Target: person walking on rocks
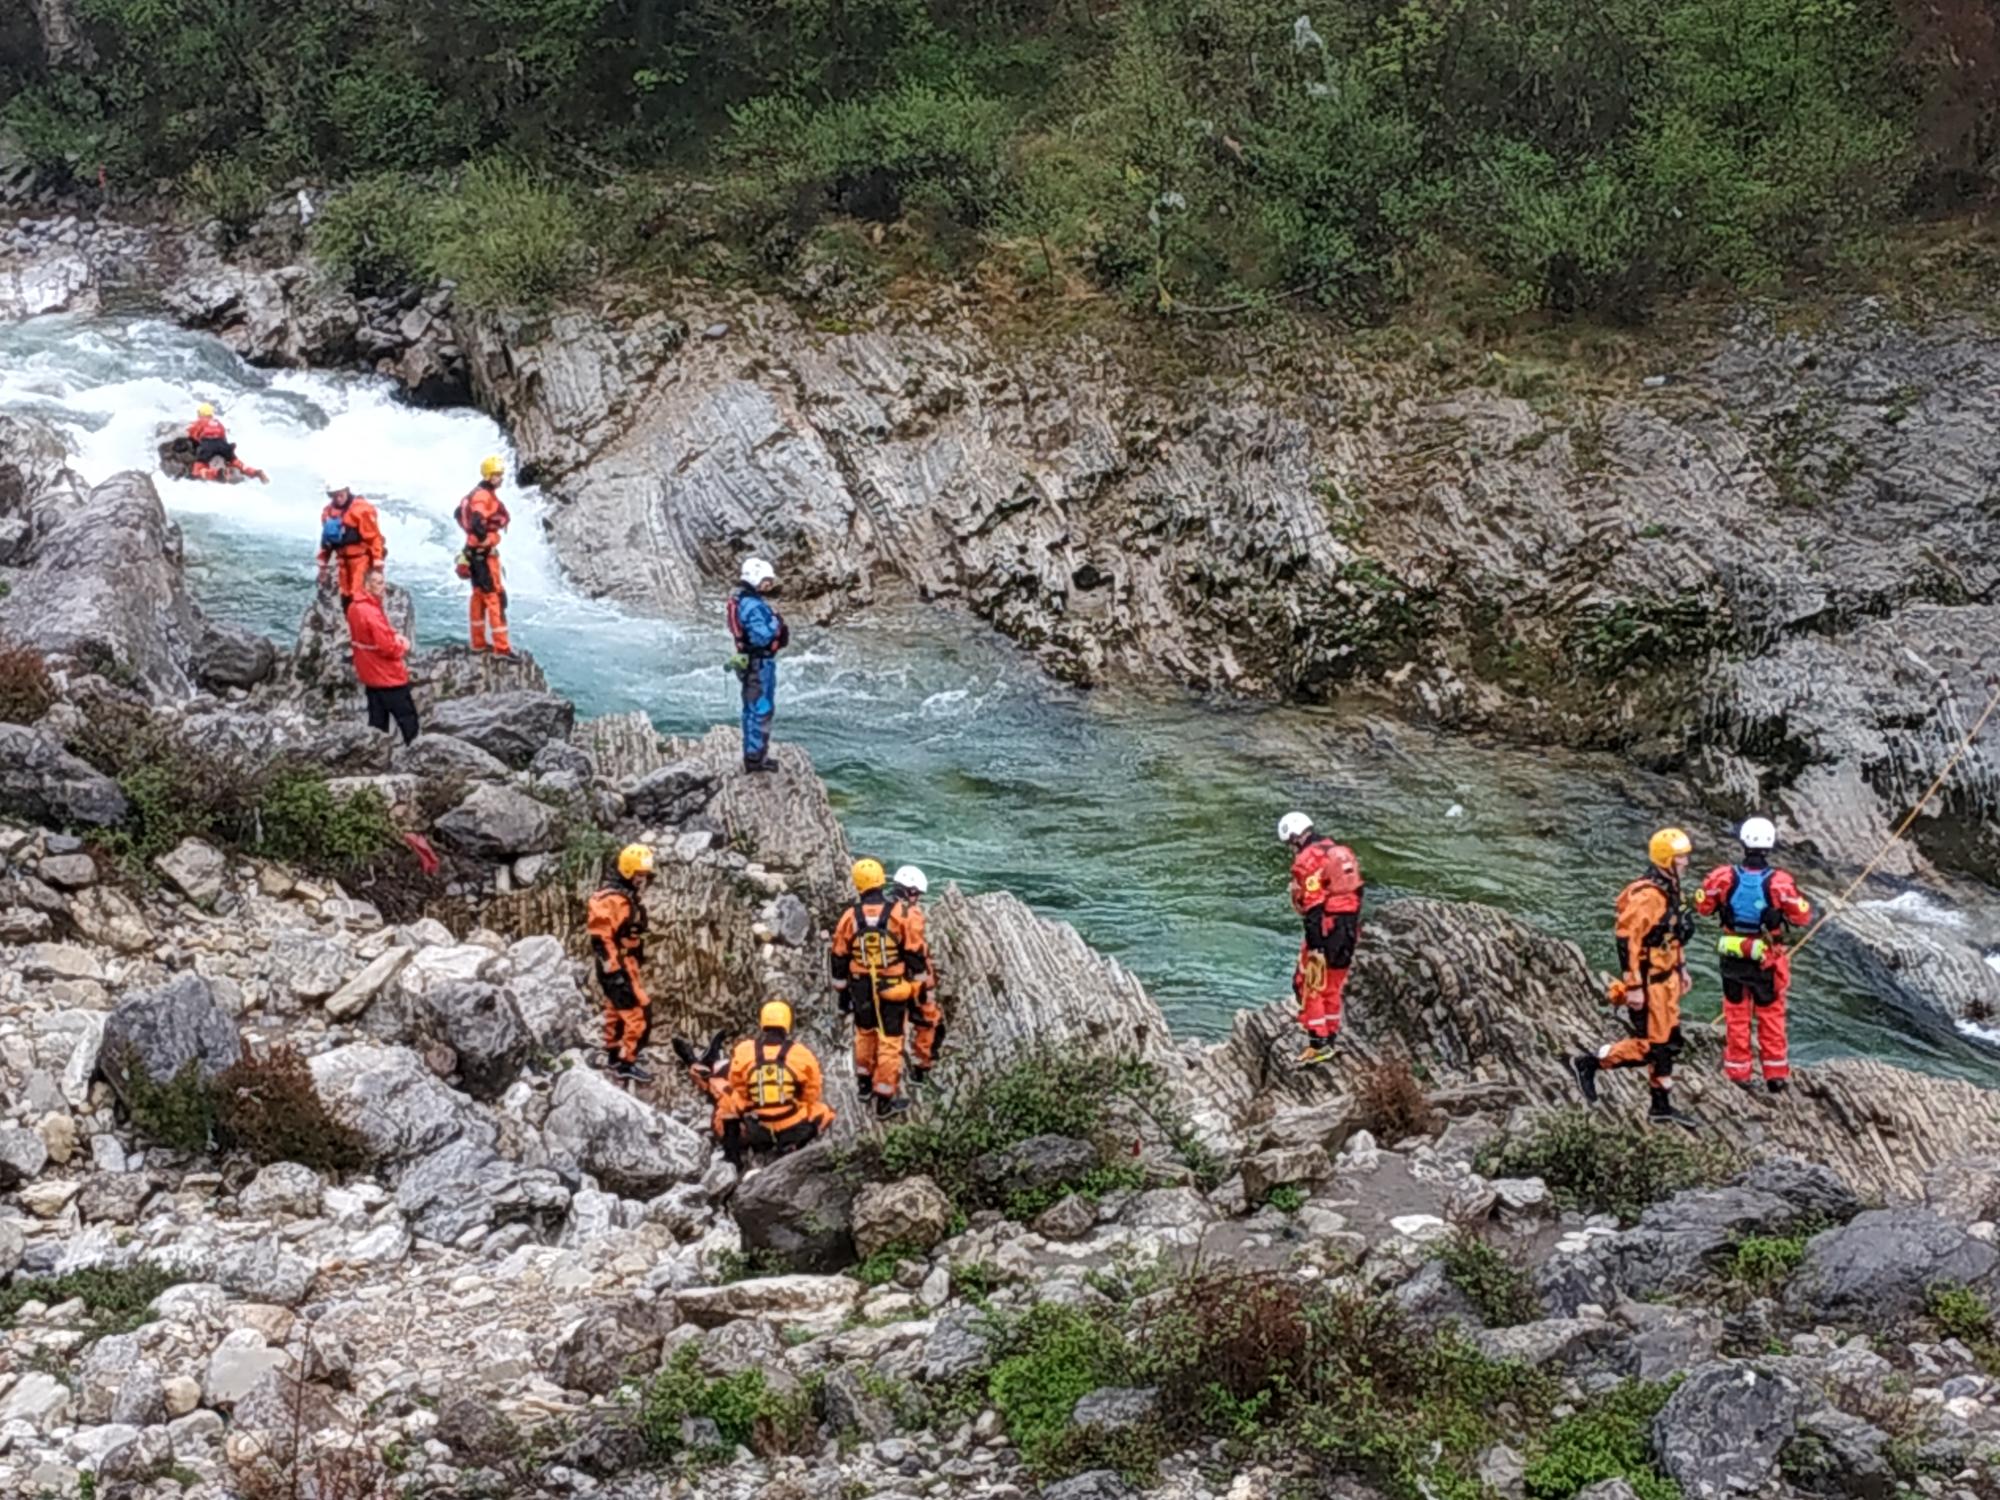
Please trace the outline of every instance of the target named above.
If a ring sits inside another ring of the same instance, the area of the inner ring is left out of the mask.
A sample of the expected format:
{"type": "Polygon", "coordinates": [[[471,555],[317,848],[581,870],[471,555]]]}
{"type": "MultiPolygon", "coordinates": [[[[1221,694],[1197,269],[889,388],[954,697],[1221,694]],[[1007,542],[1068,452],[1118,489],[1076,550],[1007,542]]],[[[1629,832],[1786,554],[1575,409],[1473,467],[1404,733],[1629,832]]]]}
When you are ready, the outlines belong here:
{"type": "Polygon", "coordinates": [[[1572,1067],[1587,1103],[1598,1099],[1598,1075],[1601,1070],[1645,1065],[1650,1069],[1650,1122],[1694,1129],[1698,1122],[1675,1107],[1671,1095],[1674,1060],[1684,1045],[1680,1028],[1680,1001],[1690,987],[1683,947],[1692,933],[1692,917],[1682,901],[1682,882],[1693,849],[1688,835],[1680,828],[1665,828],[1650,836],[1648,870],[1626,886],[1617,899],[1615,931],[1622,974],[1607,988],[1607,1002],[1628,1008],[1630,1036],[1572,1059],[1572,1067]]]}
{"type": "Polygon", "coordinates": [[[646,844],[625,845],[616,858],[615,872],[589,899],[585,916],[604,1005],[604,1044],[611,1073],[634,1082],[652,1082],[652,1074],[636,1062],[648,1028],[650,1001],[641,979],[647,923],[642,897],[655,872],[655,854],[646,844]]]}
{"type": "Polygon", "coordinates": [[[480,463],[480,483],[461,501],[455,518],[465,537],[458,572],[472,584],[469,614],[471,651],[478,653],[490,650],[497,656],[511,656],[507,619],[507,598],[498,551],[499,542],[511,518],[498,493],[505,470],[498,456],[488,456],[480,463]]]}
{"type": "Polygon", "coordinates": [[[1707,875],[1693,900],[1697,914],[1718,916],[1723,931],[1718,943],[1725,1029],[1724,1071],[1730,1080],[1745,1090],[1754,1088],[1752,1045],[1754,1029],[1757,1057],[1768,1092],[1785,1092],[1790,1078],[1786,1010],[1790,973],[1785,928],[1807,926],[1813,911],[1790,874],[1770,864],[1777,834],[1772,821],[1754,816],[1742,824],[1738,837],[1744,853],[1740,863],[1719,865],[1707,875]]]}
{"type": "Polygon", "coordinates": [[[907,1101],[898,1098],[911,1005],[929,971],[922,912],[913,904],[896,902],[886,890],[887,876],[879,860],[863,857],[851,867],[856,900],[838,919],[831,942],[830,973],[838,1010],[853,1017],[856,1084],[863,1097],[873,1094],[876,1114],[886,1119],[907,1110],[907,1101]]]}
{"type": "Polygon", "coordinates": [[[1357,945],[1364,886],[1353,850],[1316,831],[1308,815],[1295,811],[1279,819],[1278,836],[1293,852],[1290,880],[1291,903],[1304,922],[1304,934],[1292,982],[1306,1039],[1297,1061],[1308,1065],[1326,1061],[1342,1022],[1344,991],[1357,945]]]}
{"type": "Polygon", "coordinates": [[[347,604],[346,615],[355,672],[365,691],[369,727],[384,733],[393,719],[406,745],[419,734],[419,718],[412,698],[407,660],[411,643],[390,624],[383,603],[386,590],[385,576],[379,568],[364,573],[358,594],[347,604]]]}
{"type": "Polygon", "coordinates": [[[320,586],[324,588],[331,579],[336,582],[343,610],[353,603],[369,570],[382,570],[387,551],[375,505],[330,480],[326,485],[328,501],[322,512],[318,561],[320,586]]]}
{"type": "Polygon", "coordinates": [[[777,769],[768,762],[769,734],[775,708],[776,654],[788,644],[788,628],[768,597],[777,584],[774,568],[762,558],[752,556],[742,564],[739,584],[727,605],[728,626],[737,652],[730,665],[739,677],[742,690],[742,745],[744,769],[750,773],[777,769]]]}

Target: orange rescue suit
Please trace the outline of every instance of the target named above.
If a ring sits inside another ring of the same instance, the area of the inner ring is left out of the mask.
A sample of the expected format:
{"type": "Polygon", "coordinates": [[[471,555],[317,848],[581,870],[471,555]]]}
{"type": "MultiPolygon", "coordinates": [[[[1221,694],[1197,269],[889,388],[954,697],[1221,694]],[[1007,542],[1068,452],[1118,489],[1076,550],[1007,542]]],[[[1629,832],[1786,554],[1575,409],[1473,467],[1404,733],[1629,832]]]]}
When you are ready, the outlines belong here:
{"type": "Polygon", "coordinates": [[[597,966],[597,975],[605,1003],[604,1046],[617,1060],[633,1061],[645,1037],[650,1001],[641,979],[647,921],[637,888],[622,877],[615,877],[590,897],[587,909],[587,925],[597,966]]]}
{"type": "Polygon", "coordinates": [[[510,524],[510,515],[492,485],[484,481],[463,499],[456,515],[464,536],[464,551],[472,589],[469,612],[471,648],[475,651],[490,649],[502,655],[511,652],[507,623],[507,597],[497,548],[506,527],[510,524]]]}
{"type": "Polygon", "coordinates": [[[835,987],[843,992],[843,1009],[851,1009],[855,1022],[854,1057],[858,1087],[884,1101],[895,1098],[901,1082],[903,1045],[911,1006],[925,991],[929,968],[922,910],[912,903],[892,903],[885,892],[876,889],[860,897],[839,918],[832,938],[830,970],[835,987]]]}
{"type": "Polygon", "coordinates": [[[1345,987],[1358,941],[1360,911],[1364,890],[1358,862],[1351,849],[1317,833],[1296,854],[1291,868],[1290,895],[1295,910],[1303,918],[1304,932],[1293,980],[1302,1027],[1316,1040],[1329,1040],[1341,1027],[1345,987]]]}
{"type": "Polygon", "coordinates": [[[322,570],[332,562],[337,562],[338,591],[345,605],[362,592],[362,581],[370,569],[381,565],[387,553],[375,506],[360,495],[334,496],[322,511],[323,542],[317,557],[322,570]],[[324,543],[327,522],[342,522],[342,541],[334,548],[324,543]]]}
{"type": "Polygon", "coordinates": [[[1669,1088],[1674,1059],[1682,1047],[1679,1003],[1690,987],[1683,947],[1692,927],[1682,907],[1680,883],[1672,874],[1655,867],[1623,889],[1617,901],[1615,934],[1623,973],[1611,988],[1608,999],[1631,1007],[1631,1035],[1600,1050],[1599,1063],[1604,1068],[1647,1065],[1654,1088],[1669,1088]]]}

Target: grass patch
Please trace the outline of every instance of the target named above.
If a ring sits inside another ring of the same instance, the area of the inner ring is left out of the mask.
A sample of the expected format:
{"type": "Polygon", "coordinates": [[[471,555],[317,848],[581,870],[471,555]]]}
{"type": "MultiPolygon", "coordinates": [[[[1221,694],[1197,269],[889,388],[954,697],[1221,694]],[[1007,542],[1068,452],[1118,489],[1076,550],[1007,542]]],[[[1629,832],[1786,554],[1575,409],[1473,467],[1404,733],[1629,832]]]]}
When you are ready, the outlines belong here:
{"type": "Polygon", "coordinates": [[[899,1265],[906,1260],[921,1260],[924,1253],[904,1244],[897,1243],[880,1248],[864,1259],[849,1273],[864,1285],[872,1288],[887,1285],[894,1280],[899,1265]]]}
{"type": "Polygon", "coordinates": [[[1606,1479],[1621,1479],[1629,1483],[1641,1500],[1682,1500],[1679,1486],[1653,1466],[1649,1428],[1675,1387],[1679,1380],[1657,1384],[1628,1382],[1596,1398],[1549,1430],[1530,1457],[1524,1478],[1528,1500],[1569,1500],[1579,1489],[1606,1479]]]}
{"type": "Polygon", "coordinates": [[[1442,1262],[1447,1280],[1473,1303],[1486,1325],[1496,1328],[1513,1326],[1540,1318],[1543,1310],[1527,1273],[1503,1252],[1471,1232],[1459,1232],[1441,1246],[1436,1257],[1442,1262]]]}
{"type": "Polygon", "coordinates": [[[1756,1296],[1771,1296],[1779,1290],[1803,1261],[1809,1234],[1798,1234],[1790,1236],[1750,1236],[1737,1243],[1726,1272],[1728,1279],[1751,1290],[1756,1296]]]}
{"type": "Polygon", "coordinates": [[[85,1304],[92,1332],[97,1336],[129,1332],[145,1323],[147,1310],[163,1291],[186,1280],[186,1276],[144,1263],[120,1269],[98,1268],[47,1278],[17,1278],[0,1288],[0,1328],[11,1328],[20,1309],[31,1301],[52,1306],[80,1297],[85,1304]]]}
{"type": "Polygon", "coordinates": [[[1076,1400],[1098,1388],[1129,1379],[1130,1352],[1121,1334],[1106,1321],[1064,1306],[1038,1305],[1006,1332],[1005,1353],[989,1374],[988,1395],[1006,1423],[1008,1434],[1032,1469],[1041,1474],[1068,1470],[1081,1455],[1062,1451],[1076,1400]]]}
{"type": "Polygon", "coordinates": [[[1307,1198],[1305,1190],[1297,1184],[1280,1184],[1271,1188],[1265,1199],[1267,1206],[1287,1215],[1295,1214],[1306,1204],[1307,1198]]]}
{"type": "Polygon", "coordinates": [[[1939,1283],[1926,1292],[1926,1311],[1942,1335],[1956,1340],[1967,1347],[1988,1373],[2000,1376],[2000,1331],[1991,1309],[1981,1296],[1969,1288],[1955,1283],[1939,1283]]]}
{"type": "Polygon", "coordinates": [[[698,1369],[698,1352],[691,1346],[683,1347],[659,1373],[625,1392],[635,1427],[650,1457],[660,1460],[692,1459],[703,1462],[725,1458],[740,1444],[766,1454],[793,1451],[810,1430],[810,1401],[802,1396],[783,1396],[770,1389],[761,1370],[748,1370],[724,1377],[707,1377],[698,1369]],[[720,1446],[712,1449],[690,1448],[682,1430],[686,1418],[712,1420],[720,1437],[720,1446]]]}
{"type": "Polygon", "coordinates": [[[1580,1108],[1541,1115],[1522,1133],[1506,1136],[1481,1148],[1474,1166],[1485,1177],[1542,1177],[1565,1208],[1615,1215],[1622,1223],[1633,1223],[1647,1206],[1688,1188],[1722,1182],[1736,1170],[1737,1160],[1726,1145],[1676,1132],[1634,1129],[1619,1120],[1599,1117],[1580,1108]]]}

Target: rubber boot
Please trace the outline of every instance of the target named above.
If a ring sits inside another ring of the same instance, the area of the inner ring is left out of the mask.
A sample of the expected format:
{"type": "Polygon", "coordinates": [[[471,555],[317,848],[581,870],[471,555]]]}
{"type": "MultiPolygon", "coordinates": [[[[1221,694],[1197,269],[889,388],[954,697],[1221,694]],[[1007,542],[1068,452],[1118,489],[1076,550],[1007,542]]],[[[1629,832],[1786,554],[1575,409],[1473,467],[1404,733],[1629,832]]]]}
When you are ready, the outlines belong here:
{"type": "Polygon", "coordinates": [[[878,1118],[886,1120],[898,1118],[910,1109],[908,1101],[899,1097],[887,1096],[877,1096],[875,1102],[875,1112],[878,1118]]]}
{"type": "Polygon", "coordinates": [[[1598,1076],[1600,1069],[1599,1060],[1592,1054],[1581,1054],[1571,1058],[1571,1066],[1579,1087],[1587,1104],[1598,1103],[1598,1076]]]}
{"type": "Polygon", "coordinates": [[[1676,1109],[1672,1102],[1669,1090],[1655,1086],[1651,1090],[1651,1106],[1648,1116],[1649,1123],[1656,1125],[1675,1125],[1691,1131],[1698,1130],[1699,1122],[1691,1116],[1676,1109]]]}
{"type": "Polygon", "coordinates": [[[696,1060],[696,1055],[691,1044],[682,1037],[675,1036],[670,1039],[672,1048],[676,1056],[684,1065],[693,1066],[696,1060]]]}
{"type": "Polygon", "coordinates": [[[654,1081],[654,1075],[635,1061],[621,1060],[614,1064],[612,1070],[616,1076],[631,1082],[648,1083],[654,1081]]]}
{"type": "Polygon", "coordinates": [[[1775,1095],[1785,1093],[1789,1086],[1788,1080],[1784,1078],[1774,1078],[1766,1080],[1766,1088],[1769,1093],[1775,1095]]]}

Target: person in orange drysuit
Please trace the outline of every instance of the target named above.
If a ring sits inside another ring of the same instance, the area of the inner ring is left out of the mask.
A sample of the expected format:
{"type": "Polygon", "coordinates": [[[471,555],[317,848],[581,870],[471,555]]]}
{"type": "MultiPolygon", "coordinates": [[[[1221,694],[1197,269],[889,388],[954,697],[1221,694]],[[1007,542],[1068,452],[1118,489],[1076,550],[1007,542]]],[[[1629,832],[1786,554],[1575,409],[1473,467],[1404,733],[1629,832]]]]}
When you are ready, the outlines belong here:
{"type": "Polygon", "coordinates": [[[194,461],[190,470],[192,477],[201,480],[219,480],[229,468],[265,483],[269,482],[267,473],[241,462],[212,404],[200,403],[196,419],[187,427],[187,435],[194,445],[194,461]]]}
{"type": "Polygon", "coordinates": [[[375,505],[341,485],[327,483],[326,492],[330,498],[322,512],[320,545],[318,556],[320,585],[335,579],[343,610],[352,604],[369,570],[381,568],[387,552],[375,505]]]}
{"type": "Polygon", "coordinates": [[[1294,853],[1290,879],[1291,902],[1304,923],[1303,939],[1292,982],[1307,1040],[1297,1060],[1305,1064],[1319,1063],[1331,1055],[1331,1043],[1341,1027],[1344,991],[1358,941],[1360,913],[1364,889],[1357,861],[1350,849],[1315,831],[1308,815],[1293,811],[1279,821],[1278,836],[1294,853]]]}
{"type": "Polygon", "coordinates": [[[1680,1001],[1690,987],[1684,946],[1692,931],[1692,919],[1682,902],[1682,882],[1691,853],[1691,841],[1683,829],[1669,828],[1656,832],[1649,841],[1649,867],[1643,875],[1626,886],[1617,899],[1616,936],[1622,974],[1607,988],[1607,1002],[1628,1008],[1630,1036],[1572,1059],[1572,1066],[1587,1103],[1597,1099],[1600,1070],[1647,1065],[1650,1074],[1650,1122],[1696,1128],[1697,1121],[1674,1107],[1671,1094],[1674,1059],[1681,1049],[1680,1001]]]}
{"type": "Polygon", "coordinates": [[[728,1161],[740,1165],[746,1149],[782,1155],[798,1150],[826,1132],[837,1116],[824,1102],[823,1073],[810,1047],[792,1037],[792,1008],[783,1000],[770,1000],[760,1010],[758,1035],[736,1044],[726,1073],[717,1068],[722,1037],[715,1038],[705,1056],[696,1058],[689,1044],[675,1037],[675,1050],[688,1062],[693,1080],[714,1100],[711,1125],[728,1161]]]}
{"type": "Polygon", "coordinates": [[[1707,875],[1693,901],[1698,914],[1718,916],[1724,932],[1718,944],[1725,1027],[1724,1071],[1741,1088],[1753,1089],[1752,1029],[1767,1091],[1776,1094],[1788,1088],[1787,997],[1789,985],[1789,954],[1783,940],[1785,927],[1805,927],[1812,917],[1811,907],[1788,872],[1770,866],[1777,832],[1769,819],[1753,816],[1738,831],[1744,854],[1742,863],[1719,865],[1707,875]]]}
{"type": "MultiPolygon", "coordinates": [[[[938,975],[925,942],[923,973],[913,978],[914,992],[911,996],[907,1070],[914,1084],[925,1083],[933,1066],[947,1029],[938,996],[938,975]]],[[[920,904],[929,884],[923,871],[912,864],[898,867],[890,881],[895,907],[891,921],[906,932],[913,926],[921,933],[924,919],[920,904]]]]}
{"type": "Polygon", "coordinates": [[[854,1017],[854,1056],[857,1086],[864,1095],[873,1094],[877,1116],[892,1117],[908,1109],[907,1101],[898,1098],[904,1043],[912,1001],[919,995],[929,970],[920,908],[894,903],[884,888],[888,879],[880,861],[863,857],[851,869],[857,899],[838,919],[831,943],[830,974],[839,1010],[854,1017]]]}
{"type": "Polygon", "coordinates": [[[617,855],[616,874],[588,899],[587,923],[605,1007],[604,1044],[613,1074],[636,1082],[651,1082],[652,1075],[635,1061],[647,1031],[650,1002],[641,978],[647,922],[642,897],[655,869],[655,853],[645,844],[630,844],[617,855]]]}
{"type": "Polygon", "coordinates": [[[497,548],[511,517],[497,494],[505,471],[497,455],[482,460],[480,484],[463,499],[457,511],[457,521],[465,536],[460,566],[461,575],[470,578],[472,588],[469,611],[471,648],[475,653],[490,649],[500,657],[512,654],[507,625],[507,597],[497,548]]]}

